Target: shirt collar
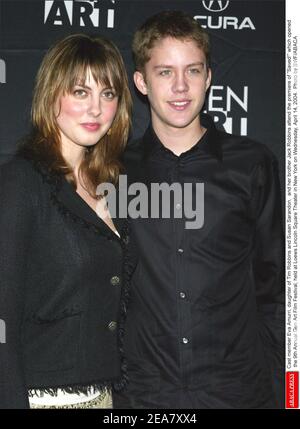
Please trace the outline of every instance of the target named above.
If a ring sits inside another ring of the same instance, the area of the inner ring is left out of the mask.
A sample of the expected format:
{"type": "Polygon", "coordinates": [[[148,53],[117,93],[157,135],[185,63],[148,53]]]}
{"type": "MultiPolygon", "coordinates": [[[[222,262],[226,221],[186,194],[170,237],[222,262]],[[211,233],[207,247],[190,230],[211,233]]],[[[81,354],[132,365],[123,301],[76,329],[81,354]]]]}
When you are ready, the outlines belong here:
{"type": "MultiPolygon", "coordinates": [[[[207,129],[206,133],[202,136],[200,140],[189,150],[182,155],[189,154],[197,150],[204,150],[212,156],[220,161],[221,161],[223,156],[222,149],[219,139],[218,132],[212,119],[209,115],[203,113],[200,117],[201,124],[207,129]]],[[[150,124],[144,135],[142,140],[143,150],[143,156],[145,160],[151,155],[159,151],[171,152],[161,142],[155,133],[153,129],[151,124],[150,124]]]]}

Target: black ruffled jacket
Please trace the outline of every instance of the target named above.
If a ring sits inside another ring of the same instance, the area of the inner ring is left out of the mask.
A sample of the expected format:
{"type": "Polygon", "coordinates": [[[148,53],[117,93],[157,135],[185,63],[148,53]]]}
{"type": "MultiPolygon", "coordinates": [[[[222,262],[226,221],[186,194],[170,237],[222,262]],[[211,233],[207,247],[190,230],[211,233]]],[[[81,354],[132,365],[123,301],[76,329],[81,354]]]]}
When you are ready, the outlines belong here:
{"type": "Polygon", "coordinates": [[[129,236],[127,222],[116,219],[115,224],[121,235],[120,240],[79,196],[64,178],[49,173],[42,165],[19,156],[0,168],[0,199],[1,203],[0,218],[0,317],[5,323],[6,342],[0,345],[0,408],[25,408],[29,407],[28,396],[34,394],[34,389],[44,389],[52,393],[59,387],[71,392],[86,392],[87,386],[94,385],[101,389],[112,386],[119,390],[126,382],[126,372],[122,349],[123,323],[126,312],[129,278],[134,266],[128,259],[129,236]]]}

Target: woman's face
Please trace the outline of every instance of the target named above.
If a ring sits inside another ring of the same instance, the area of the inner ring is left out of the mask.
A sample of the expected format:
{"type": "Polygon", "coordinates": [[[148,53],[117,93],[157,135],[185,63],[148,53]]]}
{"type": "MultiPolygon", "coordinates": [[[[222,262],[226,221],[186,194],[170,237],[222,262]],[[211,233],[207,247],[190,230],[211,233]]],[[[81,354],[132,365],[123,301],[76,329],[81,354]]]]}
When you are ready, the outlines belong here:
{"type": "Polygon", "coordinates": [[[62,145],[63,149],[68,150],[75,149],[74,145],[83,148],[95,145],[107,132],[111,126],[116,114],[118,106],[118,99],[114,88],[108,88],[96,83],[90,71],[86,76],[86,81],[75,86],[70,93],[65,94],[60,97],[55,107],[56,120],[60,131],[62,145]]]}

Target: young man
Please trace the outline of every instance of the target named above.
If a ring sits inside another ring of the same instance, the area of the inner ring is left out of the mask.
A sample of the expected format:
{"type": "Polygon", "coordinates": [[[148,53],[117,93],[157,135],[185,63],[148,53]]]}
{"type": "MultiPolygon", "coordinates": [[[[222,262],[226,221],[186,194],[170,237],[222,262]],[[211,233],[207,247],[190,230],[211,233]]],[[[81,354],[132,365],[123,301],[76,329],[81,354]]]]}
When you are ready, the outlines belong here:
{"type": "Polygon", "coordinates": [[[129,147],[125,158],[130,181],[144,183],[150,191],[151,184],[191,184],[193,205],[199,208],[199,197],[204,209],[204,220],[198,228],[187,227],[186,207],[170,198],[175,207],[169,219],[164,217],[132,220],[133,235],[138,246],[140,261],[133,281],[131,301],[125,332],[125,350],[128,362],[129,383],[125,391],[114,398],[114,408],[274,408],[283,406],[284,345],[283,242],[279,185],[276,162],[271,152],[263,145],[242,137],[233,136],[217,130],[208,116],[199,116],[211,81],[208,36],[195,20],[180,11],[161,12],[147,20],[134,36],[133,49],[136,66],[134,81],[139,91],[148,98],[151,111],[151,123],[142,140],[129,147]],[[204,183],[204,199],[200,199],[199,183],[204,183]],[[183,212],[183,216],[179,217],[177,211],[183,212]]]}

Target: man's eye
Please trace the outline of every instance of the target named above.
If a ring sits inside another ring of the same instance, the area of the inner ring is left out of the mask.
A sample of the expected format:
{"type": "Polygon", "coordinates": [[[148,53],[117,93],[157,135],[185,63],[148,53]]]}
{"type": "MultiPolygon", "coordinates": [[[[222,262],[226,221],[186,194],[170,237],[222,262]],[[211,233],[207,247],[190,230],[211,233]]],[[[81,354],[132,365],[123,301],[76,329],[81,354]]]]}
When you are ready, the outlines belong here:
{"type": "Polygon", "coordinates": [[[198,68],[191,68],[190,70],[189,68],[189,73],[192,74],[197,74],[201,73],[201,70],[198,68]]]}
{"type": "Polygon", "coordinates": [[[171,70],[163,70],[158,73],[162,76],[167,76],[171,74],[171,70]]]}

